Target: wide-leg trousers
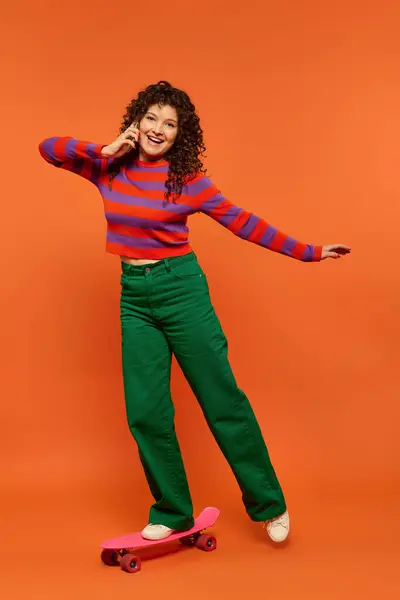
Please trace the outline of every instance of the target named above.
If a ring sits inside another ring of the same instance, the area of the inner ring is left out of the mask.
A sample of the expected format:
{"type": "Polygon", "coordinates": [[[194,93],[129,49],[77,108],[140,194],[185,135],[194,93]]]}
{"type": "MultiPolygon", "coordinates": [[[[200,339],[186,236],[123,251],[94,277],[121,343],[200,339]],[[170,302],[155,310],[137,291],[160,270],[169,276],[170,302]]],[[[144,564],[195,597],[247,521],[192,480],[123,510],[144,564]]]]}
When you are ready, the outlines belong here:
{"type": "Polygon", "coordinates": [[[122,364],[128,425],[137,444],[145,475],[155,502],[150,510],[149,522],[164,525],[176,530],[186,530],[194,525],[193,506],[174,423],[174,407],[170,391],[171,363],[173,353],[199,403],[212,434],[231,468],[241,490],[244,507],[252,521],[264,521],[280,515],[286,510],[284,496],[274,470],[257,420],[246,395],[237,385],[228,360],[228,344],[211,301],[207,280],[195,254],[191,253],[142,266],[133,266],[122,262],[121,287],[122,364]]]}

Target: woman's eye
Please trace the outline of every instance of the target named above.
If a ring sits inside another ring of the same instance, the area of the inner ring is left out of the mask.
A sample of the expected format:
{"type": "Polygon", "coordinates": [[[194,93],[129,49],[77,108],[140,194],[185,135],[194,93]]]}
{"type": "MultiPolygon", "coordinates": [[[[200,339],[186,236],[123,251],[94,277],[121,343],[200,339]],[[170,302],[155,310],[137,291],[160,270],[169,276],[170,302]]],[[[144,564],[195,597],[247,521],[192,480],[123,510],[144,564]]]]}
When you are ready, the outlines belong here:
{"type": "Polygon", "coordinates": [[[147,116],[147,119],[150,120],[155,120],[154,117],[150,116],[147,116]]]}
{"type": "Polygon", "coordinates": [[[168,126],[173,128],[176,126],[174,124],[170,123],[168,123],[168,126]]]}

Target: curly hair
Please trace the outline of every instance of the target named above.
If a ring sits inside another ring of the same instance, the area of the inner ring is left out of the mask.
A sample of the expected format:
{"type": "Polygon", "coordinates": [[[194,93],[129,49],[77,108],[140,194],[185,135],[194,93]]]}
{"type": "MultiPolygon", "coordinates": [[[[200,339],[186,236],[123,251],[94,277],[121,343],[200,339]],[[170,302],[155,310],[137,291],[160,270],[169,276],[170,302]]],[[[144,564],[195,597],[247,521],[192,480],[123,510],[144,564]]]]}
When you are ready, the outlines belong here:
{"type": "MultiPolygon", "coordinates": [[[[144,117],[150,106],[154,105],[163,106],[169,105],[176,109],[178,117],[178,132],[174,144],[162,158],[169,162],[168,178],[166,182],[166,189],[165,198],[168,202],[171,196],[173,201],[181,195],[183,185],[194,178],[200,173],[206,173],[201,158],[206,150],[203,139],[203,132],[200,126],[200,120],[188,95],[183,91],[174,87],[166,81],[160,81],[156,84],[150,85],[138,93],[137,97],[127,107],[120,130],[122,134],[132,123],[139,122],[144,117]]],[[[122,166],[131,162],[133,158],[137,158],[140,150],[136,148],[121,157],[111,162],[108,168],[110,190],[112,186],[112,181],[120,171],[122,166]]]]}

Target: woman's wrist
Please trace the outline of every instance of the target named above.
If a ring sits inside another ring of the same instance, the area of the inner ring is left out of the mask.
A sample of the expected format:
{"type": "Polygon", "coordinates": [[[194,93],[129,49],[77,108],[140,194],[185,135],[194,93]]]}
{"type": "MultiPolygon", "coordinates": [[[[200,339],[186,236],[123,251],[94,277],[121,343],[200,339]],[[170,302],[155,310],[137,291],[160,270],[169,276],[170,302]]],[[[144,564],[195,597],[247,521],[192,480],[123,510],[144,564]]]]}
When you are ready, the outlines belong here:
{"type": "Polygon", "coordinates": [[[110,156],[108,149],[108,145],[106,145],[101,148],[101,153],[102,157],[107,158],[110,156]]]}

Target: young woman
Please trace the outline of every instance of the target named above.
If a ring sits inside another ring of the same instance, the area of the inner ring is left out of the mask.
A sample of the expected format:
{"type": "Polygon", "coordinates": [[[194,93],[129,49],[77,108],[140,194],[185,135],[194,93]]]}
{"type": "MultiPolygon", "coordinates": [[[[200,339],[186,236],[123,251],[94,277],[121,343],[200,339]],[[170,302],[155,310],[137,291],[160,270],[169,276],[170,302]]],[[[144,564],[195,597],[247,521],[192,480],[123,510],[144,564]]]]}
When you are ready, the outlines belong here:
{"type": "Polygon", "coordinates": [[[341,244],[320,246],[305,245],[282,233],[260,218],[228,201],[206,175],[201,158],[204,152],[203,134],[195,108],[187,94],[163,81],[145,88],[127,107],[119,137],[109,145],[99,145],[66,137],[49,138],[40,143],[40,154],[51,164],[73,172],[91,181],[98,189],[103,199],[107,226],[106,250],[121,257],[121,300],[122,354],[124,385],[128,424],[139,450],[139,456],[155,502],[150,510],[150,519],[142,534],[146,539],[164,539],[175,530],[187,530],[193,526],[193,507],[174,424],[174,409],[170,393],[171,358],[173,352],[199,403],[207,422],[241,489],[244,507],[252,521],[263,522],[271,540],[282,543],[289,533],[289,518],[283,493],[275,473],[256,418],[245,394],[237,385],[228,360],[226,339],[211,302],[207,280],[188,241],[187,217],[198,212],[205,213],[239,237],[298,260],[314,262],[347,254],[351,248],[341,244]]]}

